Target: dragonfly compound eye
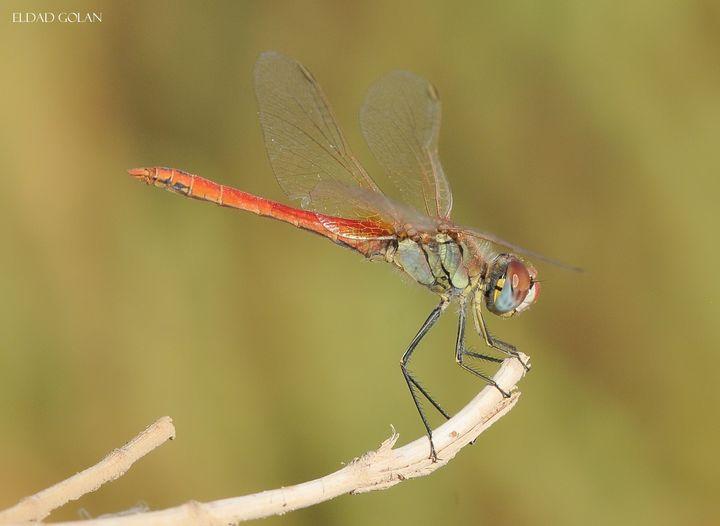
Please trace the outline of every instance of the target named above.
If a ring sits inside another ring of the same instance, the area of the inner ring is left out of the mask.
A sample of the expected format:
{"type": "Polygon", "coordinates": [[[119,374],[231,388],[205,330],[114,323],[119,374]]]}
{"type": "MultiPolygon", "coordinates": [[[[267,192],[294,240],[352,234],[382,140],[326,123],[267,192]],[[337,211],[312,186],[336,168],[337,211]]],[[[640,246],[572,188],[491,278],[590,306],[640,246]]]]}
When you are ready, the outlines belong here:
{"type": "Polygon", "coordinates": [[[527,309],[537,298],[539,291],[539,285],[535,279],[536,273],[534,268],[527,266],[519,260],[509,255],[500,255],[496,259],[491,272],[486,293],[486,303],[489,310],[495,314],[506,317],[527,309]]]}

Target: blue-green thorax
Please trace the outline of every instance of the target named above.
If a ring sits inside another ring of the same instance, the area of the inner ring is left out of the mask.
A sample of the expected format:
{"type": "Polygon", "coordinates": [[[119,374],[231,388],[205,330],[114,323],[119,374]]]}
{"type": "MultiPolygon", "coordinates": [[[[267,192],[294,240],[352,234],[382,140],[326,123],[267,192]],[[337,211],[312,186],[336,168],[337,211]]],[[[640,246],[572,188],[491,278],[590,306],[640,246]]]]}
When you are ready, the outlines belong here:
{"type": "Polygon", "coordinates": [[[408,238],[399,241],[386,253],[386,258],[393,263],[419,283],[440,294],[447,293],[454,295],[459,294],[473,286],[475,281],[476,271],[472,260],[474,255],[470,253],[467,246],[444,233],[439,233],[431,238],[420,241],[408,238]]]}

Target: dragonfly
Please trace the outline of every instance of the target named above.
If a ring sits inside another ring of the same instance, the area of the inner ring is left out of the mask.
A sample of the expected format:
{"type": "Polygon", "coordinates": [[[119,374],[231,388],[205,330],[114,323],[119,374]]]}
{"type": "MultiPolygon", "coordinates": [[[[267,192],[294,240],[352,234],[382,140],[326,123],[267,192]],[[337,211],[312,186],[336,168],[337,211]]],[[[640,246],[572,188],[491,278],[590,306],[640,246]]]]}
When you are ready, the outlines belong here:
{"type": "Polygon", "coordinates": [[[480,360],[500,363],[500,358],[475,352],[465,345],[465,331],[467,316],[472,316],[474,327],[487,346],[518,359],[528,371],[531,365],[522,360],[515,346],[492,336],[485,323],[483,310],[506,319],[523,312],[536,302],[541,292],[536,270],[526,257],[557,263],[489,233],[456,225],[449,219],[454,199],[438,155],[441,105],[437,90],[425,79],[408,71],[394,70],[371,85],[360,113],[361,130],[369,147],[402,198],[394,200],[383,193],[352,151],[318,82],[304,65],[275,51],[261,53],[254,67],[254,85],[267,155],[278,183],[290,199],[299,201],[300,207],[291,207],[181,170],[165,167],[149,167],[127,170],[136,179],[180,195],[272,218],[324,237],[367,258],[387,262],[439,296],[439,301],[406,349],[400,361],[401,371],[428,436],[432,461],[438,460],[430,424],[422,405],[423,397],[447,420],[451,416],[433,397],[408,367],[418,345],[453,301],[460,305],[454,356],[458,366],[496,388],[505,398],[511,395],[475,365],[480,360]]]}

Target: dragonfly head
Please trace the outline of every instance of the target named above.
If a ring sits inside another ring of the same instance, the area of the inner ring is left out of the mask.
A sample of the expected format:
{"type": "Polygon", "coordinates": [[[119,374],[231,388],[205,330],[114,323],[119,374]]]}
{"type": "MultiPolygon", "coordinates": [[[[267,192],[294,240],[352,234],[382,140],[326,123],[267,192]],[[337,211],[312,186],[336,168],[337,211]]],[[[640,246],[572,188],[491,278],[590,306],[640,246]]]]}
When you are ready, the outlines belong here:
{"type": "Polygon", "coordinates": [[[484,300],[489,311],[503,317],[509,317],[526,310],[537,300],[540,292],[540,285],[537,279],[537,272],[533,266],[525,263],[514,256],[507,254],[500,254],[492,262],[485,283],[484,300]]]}

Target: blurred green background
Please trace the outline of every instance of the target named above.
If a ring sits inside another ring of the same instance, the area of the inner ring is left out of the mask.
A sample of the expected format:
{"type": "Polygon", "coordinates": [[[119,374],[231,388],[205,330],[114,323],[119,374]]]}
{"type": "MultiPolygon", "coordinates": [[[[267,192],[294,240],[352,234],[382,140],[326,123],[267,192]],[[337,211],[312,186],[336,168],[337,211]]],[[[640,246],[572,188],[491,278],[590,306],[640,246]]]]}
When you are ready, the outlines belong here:
{"type": "MultiPolygon", "coordinates": [[[[0,226],[0,508],[88,466],[162,415],[173,416],[179,437],[139,462],[126,476],[54,514],[53,519],[77,519],[80,507],[95,515],[147,503],[152,509],[248,493],[316,478],[381,442],[395,425],[404,443],[423,434],[398,366],[401,353],[437,299],[387,268],[285,225],[187,200],[140,185],[125,175],[125,168],[159,164],[185,169],[269,198],[285,200],[266,160],[252,92],[252,65],[261,50],[277,49],[307,64],[326,91],[353,146],[372,173],[379,171],[360,135],[356,114],[369,84],[392,68],[410,69],[432,80],[443,97],[442,159],[455,194],[454,218],[587,268],[581,276],[540,264],[544,295],[531,313],[507,322],[491,318],[491,330],[533,357],[534,370],[521,384],[523,396],[517,408],[441,471],[383,492],[343,498],[263,523],[288,525],[396,523],[545,524],[717,524],[720,481],[718,405],[718,207],[720,152],[720,6],[713,1],[565,2],[325,2],[71,2],[3,2],[0,44],[2,91],[0,226]],[[102,24],[11,24],[12,11],[102,11],[102,24]]],[[[455,411],[482,387],[453,364],[455,312],[449,312],[419,350],[415,370],[439,399],[455,411]]]]}

